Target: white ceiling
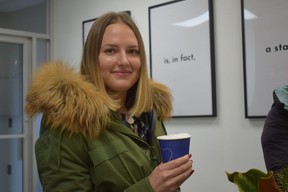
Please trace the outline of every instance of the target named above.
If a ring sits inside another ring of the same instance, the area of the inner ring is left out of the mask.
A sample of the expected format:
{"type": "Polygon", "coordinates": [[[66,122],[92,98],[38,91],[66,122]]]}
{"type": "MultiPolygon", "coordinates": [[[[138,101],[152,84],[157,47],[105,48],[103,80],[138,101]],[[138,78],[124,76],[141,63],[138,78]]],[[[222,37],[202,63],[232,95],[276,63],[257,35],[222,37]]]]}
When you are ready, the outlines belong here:
{"type": "Polygon", "coordinates": [[[28,7],[42,3],[46,1],[47,0],[0,0],[0,12],[10,12],[15,11],[28,7]]]}

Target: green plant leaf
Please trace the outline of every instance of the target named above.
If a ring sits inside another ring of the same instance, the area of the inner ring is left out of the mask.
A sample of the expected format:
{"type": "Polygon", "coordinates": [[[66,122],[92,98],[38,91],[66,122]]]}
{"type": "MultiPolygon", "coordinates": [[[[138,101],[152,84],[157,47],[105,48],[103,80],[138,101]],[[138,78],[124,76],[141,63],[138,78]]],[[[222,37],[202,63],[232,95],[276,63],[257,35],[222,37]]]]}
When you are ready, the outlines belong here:
{"type": "Polygon", "coordinates": [[[277,188],[277,185],[273,177],[273,172],[271,172],[265,173],[260,170],[256,169],[251,169],[246,172],[242,173],[240,172],[236,172],[230,173],[226,172],[229,181],[233,183],[238,187],[239,191],[240,192],[279,192],[280,190],[276,191],[275,185],[275,183],[277,188]],[[269,186],[272,185],[274,186],[269,186]]]}

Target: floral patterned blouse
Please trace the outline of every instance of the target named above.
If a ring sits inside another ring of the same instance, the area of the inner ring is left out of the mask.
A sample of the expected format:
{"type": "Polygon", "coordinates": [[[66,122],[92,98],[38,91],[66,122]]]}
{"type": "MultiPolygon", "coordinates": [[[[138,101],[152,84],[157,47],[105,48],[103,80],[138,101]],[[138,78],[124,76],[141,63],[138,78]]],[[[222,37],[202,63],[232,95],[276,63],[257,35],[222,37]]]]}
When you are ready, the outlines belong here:
{"type": "Polygon", "coordinates": [[[121,114],[122,122],[135,133],[141,138],[146,141],[147,141],[147,137],[148,133],[149,130],[147,125],[145,124],[141,118],[133,116],[134,117],[130,117],[129,115],[122,113],[121,114]]]}

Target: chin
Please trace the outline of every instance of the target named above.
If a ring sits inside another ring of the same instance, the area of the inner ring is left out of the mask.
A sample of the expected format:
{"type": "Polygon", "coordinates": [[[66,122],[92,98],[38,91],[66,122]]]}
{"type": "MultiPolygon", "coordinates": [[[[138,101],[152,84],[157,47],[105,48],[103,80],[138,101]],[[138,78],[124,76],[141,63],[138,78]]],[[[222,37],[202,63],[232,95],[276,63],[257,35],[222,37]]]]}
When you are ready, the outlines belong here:
{"type": "Polygon", "coordinates": [[[112,90],[114,92],[126,92],[133,86],[124,86],[126,87],[122,86],[124,87],[114,87],[111,89],[109,90],[112,90]]]}
{"type": "Polygon", "coordinates": [[[136,81],[135,83],[129,82],[125,82],[121,81],[123,82],[114,83],[114,85],[111,84],[111,86],[108,86],[111,91],[116,92],[126,92],[133,87],[134,84],[135,86],[136,81]]]}

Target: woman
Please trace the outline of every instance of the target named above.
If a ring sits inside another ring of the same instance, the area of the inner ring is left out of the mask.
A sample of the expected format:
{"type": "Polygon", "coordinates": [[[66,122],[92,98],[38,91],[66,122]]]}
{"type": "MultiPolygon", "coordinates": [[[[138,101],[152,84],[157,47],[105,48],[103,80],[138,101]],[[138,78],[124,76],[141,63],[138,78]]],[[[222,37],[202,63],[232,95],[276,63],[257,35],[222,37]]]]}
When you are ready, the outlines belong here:
{"type": "Polygon", "coordinates": [[[147,69],[143,41],[138,28],[129,15],[125,13],[115,13],[111,12],[103,15],[93,24],[86,41],[81,63],[81,74],[76,73],[61,62],[45,64],[36,74],[27,97],[26,111],[30,116],[42,111],[44,115],[41,126],[41,134],[36,144],[35,149],[40,180],[44,191],[93,191],[114,192],[131,191],[160,192],[177,191],[182,183],[193,174],[191,155],[189,154],[167,163],[161,163],[161,157],[158,143],[156,137],[167,133],[162,121],[169,118],[172,110],[171,95],[166,87],[149,79],[147,69]]]}

